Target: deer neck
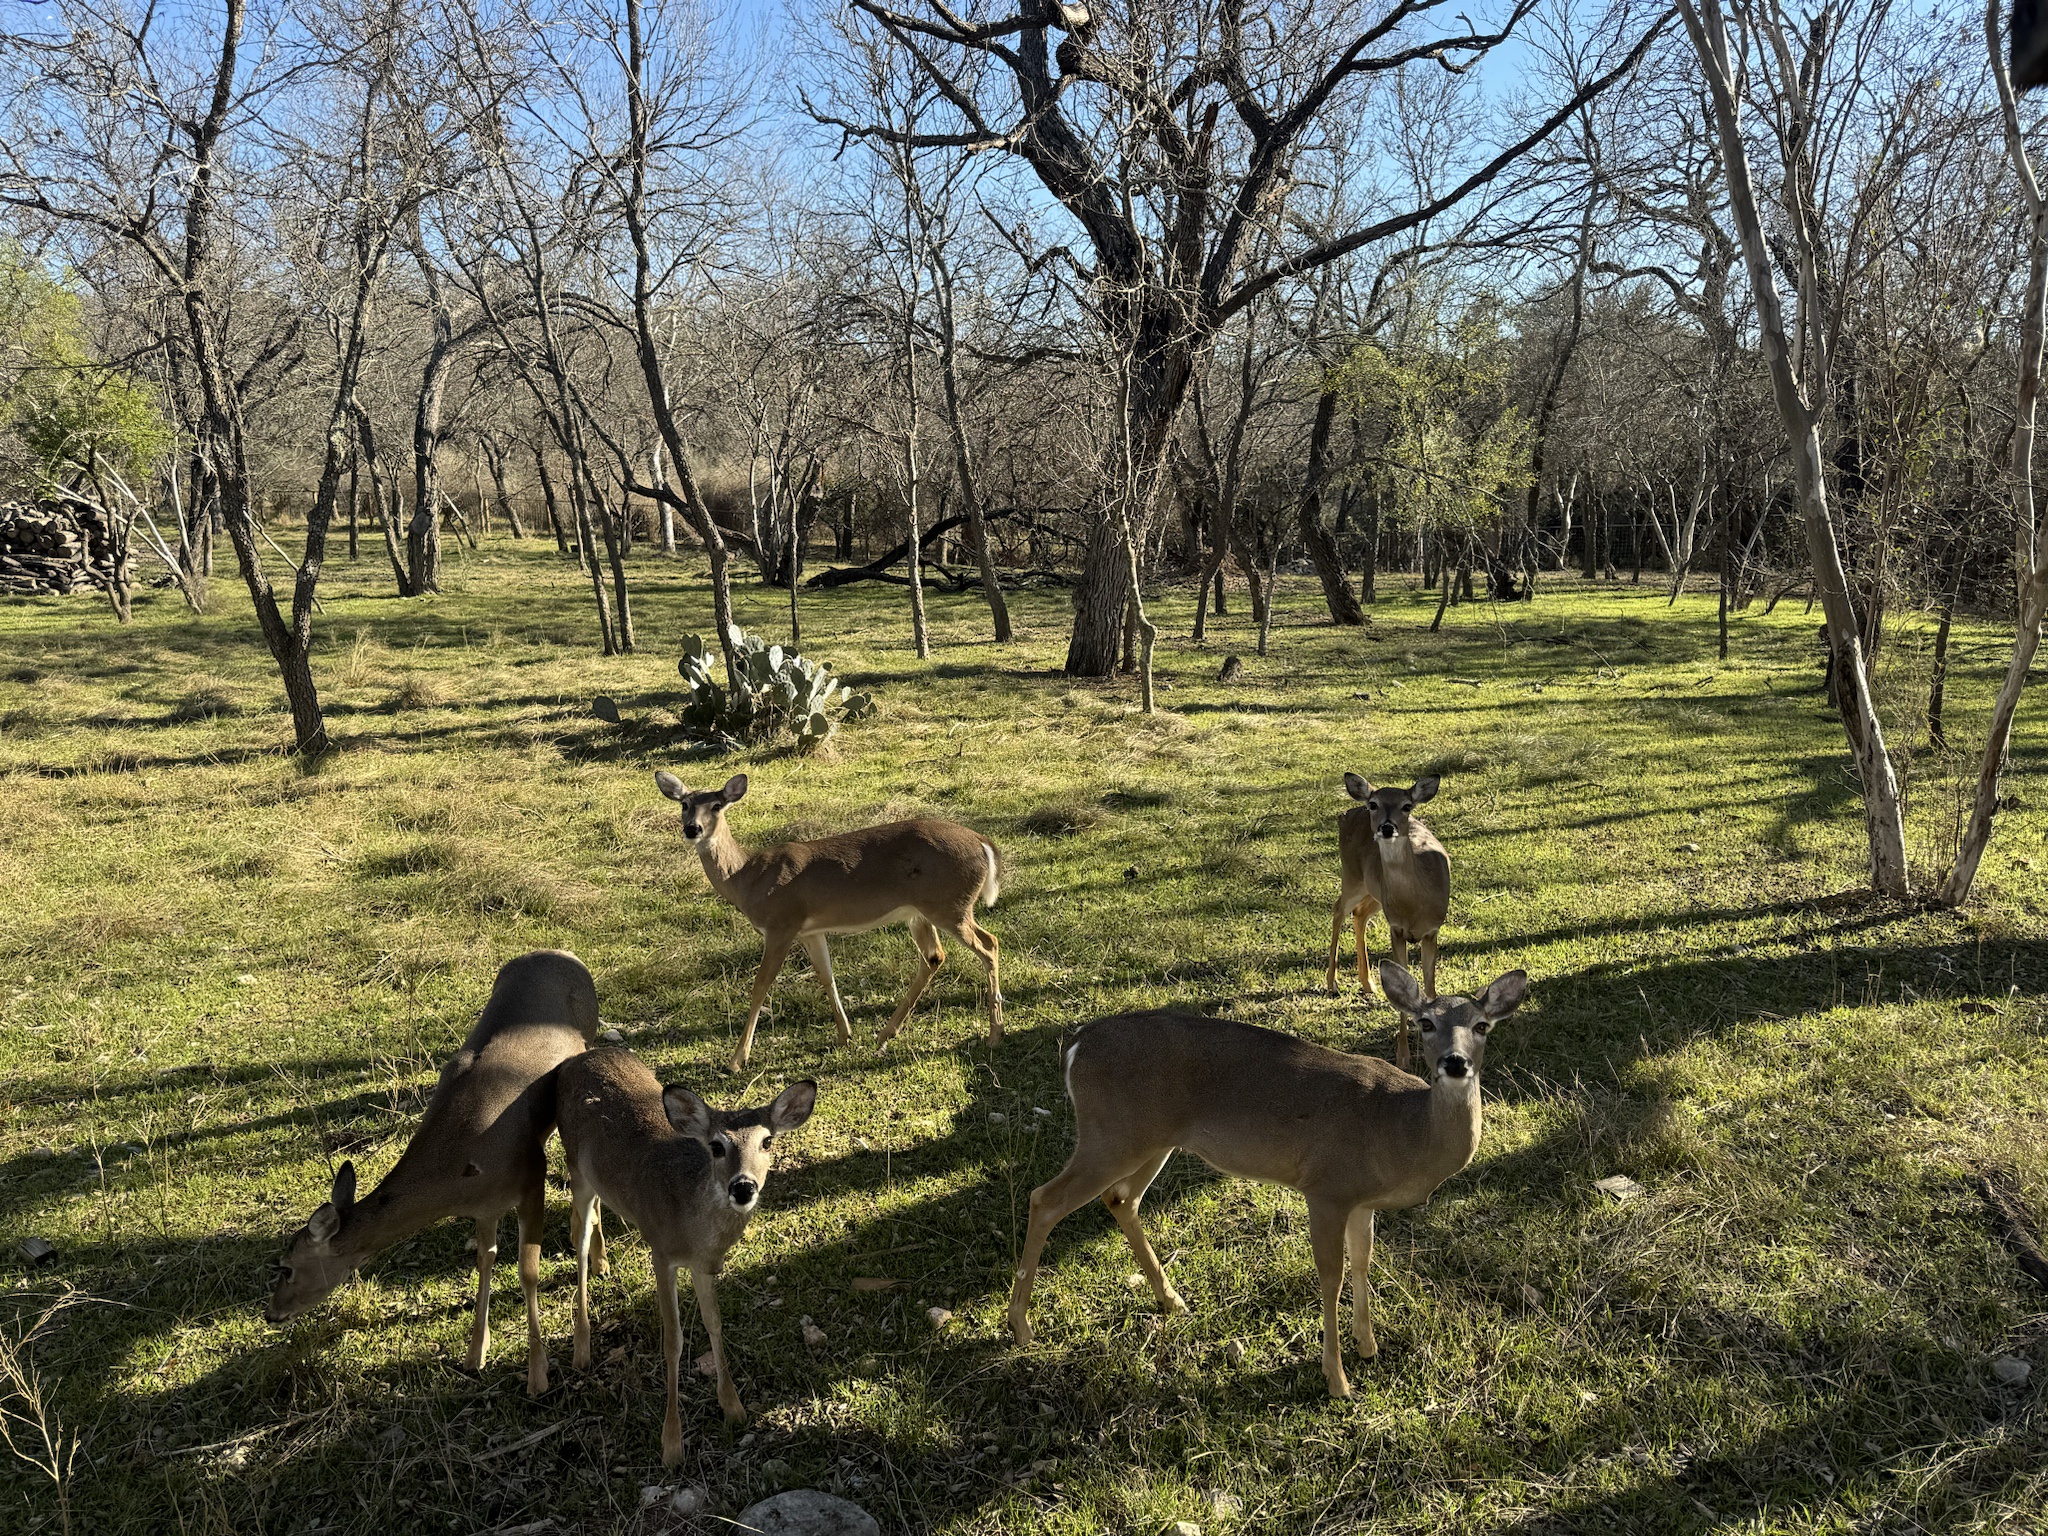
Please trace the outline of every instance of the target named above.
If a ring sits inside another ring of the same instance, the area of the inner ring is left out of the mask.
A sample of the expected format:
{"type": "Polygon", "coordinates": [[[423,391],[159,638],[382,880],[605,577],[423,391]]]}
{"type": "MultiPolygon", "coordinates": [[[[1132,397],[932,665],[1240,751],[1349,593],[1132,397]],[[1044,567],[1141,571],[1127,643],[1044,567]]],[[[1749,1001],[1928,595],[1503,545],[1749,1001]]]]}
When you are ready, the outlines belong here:
{"type": "Polygon", "coordinates": [[[1429,1140],[1432,1150],[1446,1166],[1445,1178],[1463,1168],[1476,1152],[1482,1133],[1481,1095],[1477,1073],[1454,1079],[1438,1073],[1431,1084],[1429,1095],[1429,1140]]]}
{"type": "Polygon", "coordinates": [[[715,891],[729,902],[734,900],[731,883],[744,867],[748,857],[721,815],[708,835],[700,839],[697,846],[705,873],[715,891]]]}
{"type": "Polygon", "coordinates": [[[1413,845],[1410,833],[1404,833],[1390,839],[1376,838],[1382,863],[1393,870],[1405,870],[1410,866],[1413,852],[1413,845]]]}
{"type": "Polygon", "coordinates": [[[362,1199],[351,1206],[333,1243],[334,1250],[364,1260],[452,1213],[444,1190],[431,1189],[405,1176],[401,1164],[362,1199]]]}

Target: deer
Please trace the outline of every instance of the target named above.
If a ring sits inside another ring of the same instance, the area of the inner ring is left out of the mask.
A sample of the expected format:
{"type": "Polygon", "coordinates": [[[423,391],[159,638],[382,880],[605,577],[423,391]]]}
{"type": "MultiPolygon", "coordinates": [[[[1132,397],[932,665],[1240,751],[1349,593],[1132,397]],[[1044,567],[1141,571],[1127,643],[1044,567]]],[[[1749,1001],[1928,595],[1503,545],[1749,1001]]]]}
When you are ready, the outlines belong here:
{"type": "Polygon", "coordinates": [[[648,1245],[662,1326],[667,1371],[663,1463],[673,1465],[682,1455],[679,1373],[682,1338],[675,1271],[686,1265],[709,1338],[721,1409],[729,1423],[747,1418],[725,1358],[715,1277],[757,1210],[778,1135],[803,1125],[814,1109],[817,1085],[809,1079],[788,1085],[766,1107],[720,1112],[687,1087],[662,1085],[647,1064],[628,1050],[602,1047],[565,1063],[558,1076],[560,1126],[571,1192],[571,1234],[578,1258],[572,1363],[581,1370],[591,1362],[588,1298],[593,1233],[601,1235],[601,1210],[607,1205],[640,1230],[648,1245]]]}
{"type": "Polygon", "coordinates": [[[582,961],[564,951],[536,951],[511,960],[499,970],[488,1001],[457,1054],[445,1065],[423,1117],[397,1163],[366,1197],[356,1199],[357,1175],[352,1159],[337,1169],[327,1198],[289,1240],[264,1317],[279,1326],[311,1310],[376,1253],[447,1217],[473,1219],[479,1272],[466,1364],[472,1372],[482,1371],[489,1345],[489,1310],[500,1223],[506,1211],[517,1211],[519,1232],[518,1272],[525,1300],[528,1334],[527,1391],[536,1396],[547,1390],[548,1362],[538,1319],[539,1249],[545,1210],[546,1141],[556,1122],[556,1068],[588,1049],[600,1026],[594,982],[582,961]]]}
{"type": "Polygon", "coordinates": [[[1186,1309],[1138,1221],[1141,1200],[1174,1149],[1192,1151],[1223,1173],[1286,1186],[1304,1195],[1323,1306],[1323,1370],[1332,1397],[1350,1396],[1338,1334],[1338,1302],[1350,1254],[1354,1338],[1362,1359],[1378,1354],[1367,1291],[1376,1212],[1416,1206],[1472,1160],[1481,1138],[1480,1068],[1491,1027],[1517,1010],[1526,995],[1527,974],[1510,970],[1474,997],[1426,998],[1406,967],[1386,960],[1379,968],[1386,995],[1415,1017],[1429,1077],[1420,1079],[1376,1057],[1346,1054],[1281,1033],[1225,1019],[1168,1010],[1122,1013],[1086,1025],[1062,1042],[1061,1063],[1076,1122],[1074,1150],[1060,1174],[1031,1192],[1027,1233],[1009,1304],[1009,1325],[1019,1347],[1030,1345],[1029,1299],[1044,1244],[1058,1222],[1095,1197],[1103,1199],[1166,1314],[1186,1309]]]}
{"type": "MultiPolygon", "coordinates": [[[[1447,916],[1450,896],[1450,866],[1446,851],[1428,828],[1411,814],[1415,807],[1435,797],[1441,780],[1432,774],[1410,788],[1374,787],[1355,773],[1344,774],[1346,793],[1361,803],[1339,817],[1339,840],[1342,871],[1340,894],[1335,906],[1326,980],[1328,994],[1337,995],[1336,969],[1345,918],[1351,917],[1355,928],[1358,979],[1368,999],[1373,993],[1366,937],[1367,921],[1383,910],[1389,926],[1391,959],[1405,968],[1411,941],[1419,947],[1425,996],[1436,996],[1437,935],[1447,916]]],[[[1404,1012],[1400,1024],[1395,1064],[1405,1070],[1411,1063],[1409,1020],[1404,1012]]]]}
{"type": "Polygon", "coordinates": [[[976,902],[991,908],[1000,895],[1001,860],[992,840],[957,823],[931,818],[904,820],[808,841],[794,841],[748,853],[728,827],[726,812],[748,792],[748,776],[736,774],[719,789],[693,792],[666,770],[655,774],[658,789],[680,805],[683,836],[695,846],[712,889],[765,937],[764,952],[730,1071],[745,1069],[766,999],[793,946],[802,944],[829,997],[840,1047],[851,1043],[851,1027],[834,978],[828,939],[906,922],[923,964],[898,1008],[879,1034],[878,1044],[886,1051],[945,959],[939,932],[950,933],[981,961],[988,981],[991,1049],[1003,1039],[997,939],[973,920],[976,902]]]}

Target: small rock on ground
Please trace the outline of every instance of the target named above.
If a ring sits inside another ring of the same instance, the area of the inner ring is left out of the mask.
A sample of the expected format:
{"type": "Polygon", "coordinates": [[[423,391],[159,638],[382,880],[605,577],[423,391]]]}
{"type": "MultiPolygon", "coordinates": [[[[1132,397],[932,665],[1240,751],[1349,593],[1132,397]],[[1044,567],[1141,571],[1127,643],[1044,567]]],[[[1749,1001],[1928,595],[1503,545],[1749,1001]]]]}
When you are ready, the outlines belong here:
{"type": "Polygon", "coordinates": [[[1991,1360],[1990,1367],[1993,1375],[2002,1383],[2012,1386],[2023,1385],[2031,1376],[2031,1366],[2029,1362],[2013,1356],[2001,1355],[1991,1360]]]}
{"type": "Polygon", "coordinates": [[[760,1536],[880,1536],[880,1526],[873,1516],[853,1503],[816,1490],[792,1490],[752,1505],[738,1515],[736,1530],[758,1532],[760,1536]]]}

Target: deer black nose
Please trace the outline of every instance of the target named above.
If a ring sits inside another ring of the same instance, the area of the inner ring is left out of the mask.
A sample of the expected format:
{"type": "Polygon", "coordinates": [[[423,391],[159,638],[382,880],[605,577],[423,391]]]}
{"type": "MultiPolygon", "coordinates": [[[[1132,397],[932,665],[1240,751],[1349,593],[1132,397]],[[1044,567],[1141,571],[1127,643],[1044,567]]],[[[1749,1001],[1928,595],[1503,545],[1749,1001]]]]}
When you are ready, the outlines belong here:
{"type": "Polygon", "coordinates": [[[1453,1078],[1465,1078],[1470,1070],[1470,1064],[1467,1058],[1461,1054],[1451,1053],[1441,1058],[1439,1064],[1440,1070],[1446,1075],[1453,1078]]]}
{"type": "Polygon", "coordinates": [[[686,837],[693,839],[699,836],[701,829],[699,824],[695,823],[686,823],[683,829],[685,833],[686,837]]]}
{"type": "Polygon", "coordinates": [[[743,1208],[751,1205],[758,1198],[759,1186],[752,1178],[741,1177],[733,1179],[729,1185],[729,1193],[735,1205],[743,1208]]]}
{"type": "Polygon", "coordinates": [[[1382,823],[1380,829],[1381,835],[1388,838],[1392,838],[1395,834],[1395,827],[1393,822],[1390,820],[1382,823]]]}

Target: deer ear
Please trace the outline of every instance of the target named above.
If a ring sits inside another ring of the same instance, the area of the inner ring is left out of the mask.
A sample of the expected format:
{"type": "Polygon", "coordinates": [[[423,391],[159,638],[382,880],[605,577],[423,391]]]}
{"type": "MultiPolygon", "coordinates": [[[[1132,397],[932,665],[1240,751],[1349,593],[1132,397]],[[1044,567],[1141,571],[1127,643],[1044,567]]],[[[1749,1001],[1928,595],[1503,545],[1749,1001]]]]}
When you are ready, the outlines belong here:
{"type": "Polygon", "coordinates": [[[307,1222],[307,1232],[316,1246],[326,1248],[338,1233],[341,1220],[332,1204],[324,1203],[312,1213],[307,1222]]]}
{"type": "Polygon", "coordinates": [[[1366,800],[1372,792],[1372,786],[1360,776],[1354,773],[1348,772],[1343,775],[1344,787],[1351,798],[1360,801],[1366,800]]]}
{"type": "Polygon", "coordinates": [[[680,802],[687,797],[688,791],[676,776],[664,770],[655,772],[655,781],[661,794],[670,799],[680,802]]]}
{"type": "Polygon", "coordinates": [[[726,804],[736,803],[746,795],[749,785],[748,775],[738,774],[729,779],[721,791],[726,804]]]}
{"type": "Polygon", "coordinates": [[[791,1130],[803,1124],[813,1112],[816,1096],[816,1083],[811,1080],[803,1080],[786,1087],[769,1106],[768,1119],[771,1129],[778,1132],[791,1130]]]}
{"type": "Polygon", "coordinates": [[[1436,795],[1440,786],[1440,778],[1436,775],[1431,775],[1415,783],[1411,791],[1411,799],[1418,804],[1428,801],[1436,795]]]}
{"type": "Polygon", "coordinates": [[[670,1124],[678,1133],[702,1141],[707,1141],[711,1133],[711,1109],[698,1094],[679,1086],[668,1086],[663,1089],[663,1106],[670,1124]]]}
{"type": "Polygon", "coordinates": [[[1525,971],[1517,969],[1504,974],[1491,983],[1475,1001],[1483,1016],[1491,1023],[1511,1015],[1527,997],[1528,978],[1525,971]]]}
{"type": "Polygon", "coordinates": [[[1401,1011],[1412,1016],[1420,1012],[1427,1000],[1412,975],[1406,967],[1392,960],[1383,960],[1379,966],[1381,984],[1386,996],[1401,1011]]]}
{"type": "Polygon", "coordinates": [[[356,1187],[356,1172],[350,1159],[344,1162],[336,1173],[330,1195],[330,1203],[340,1215],[345,1217],[354,1204],[356,1187]]]}

